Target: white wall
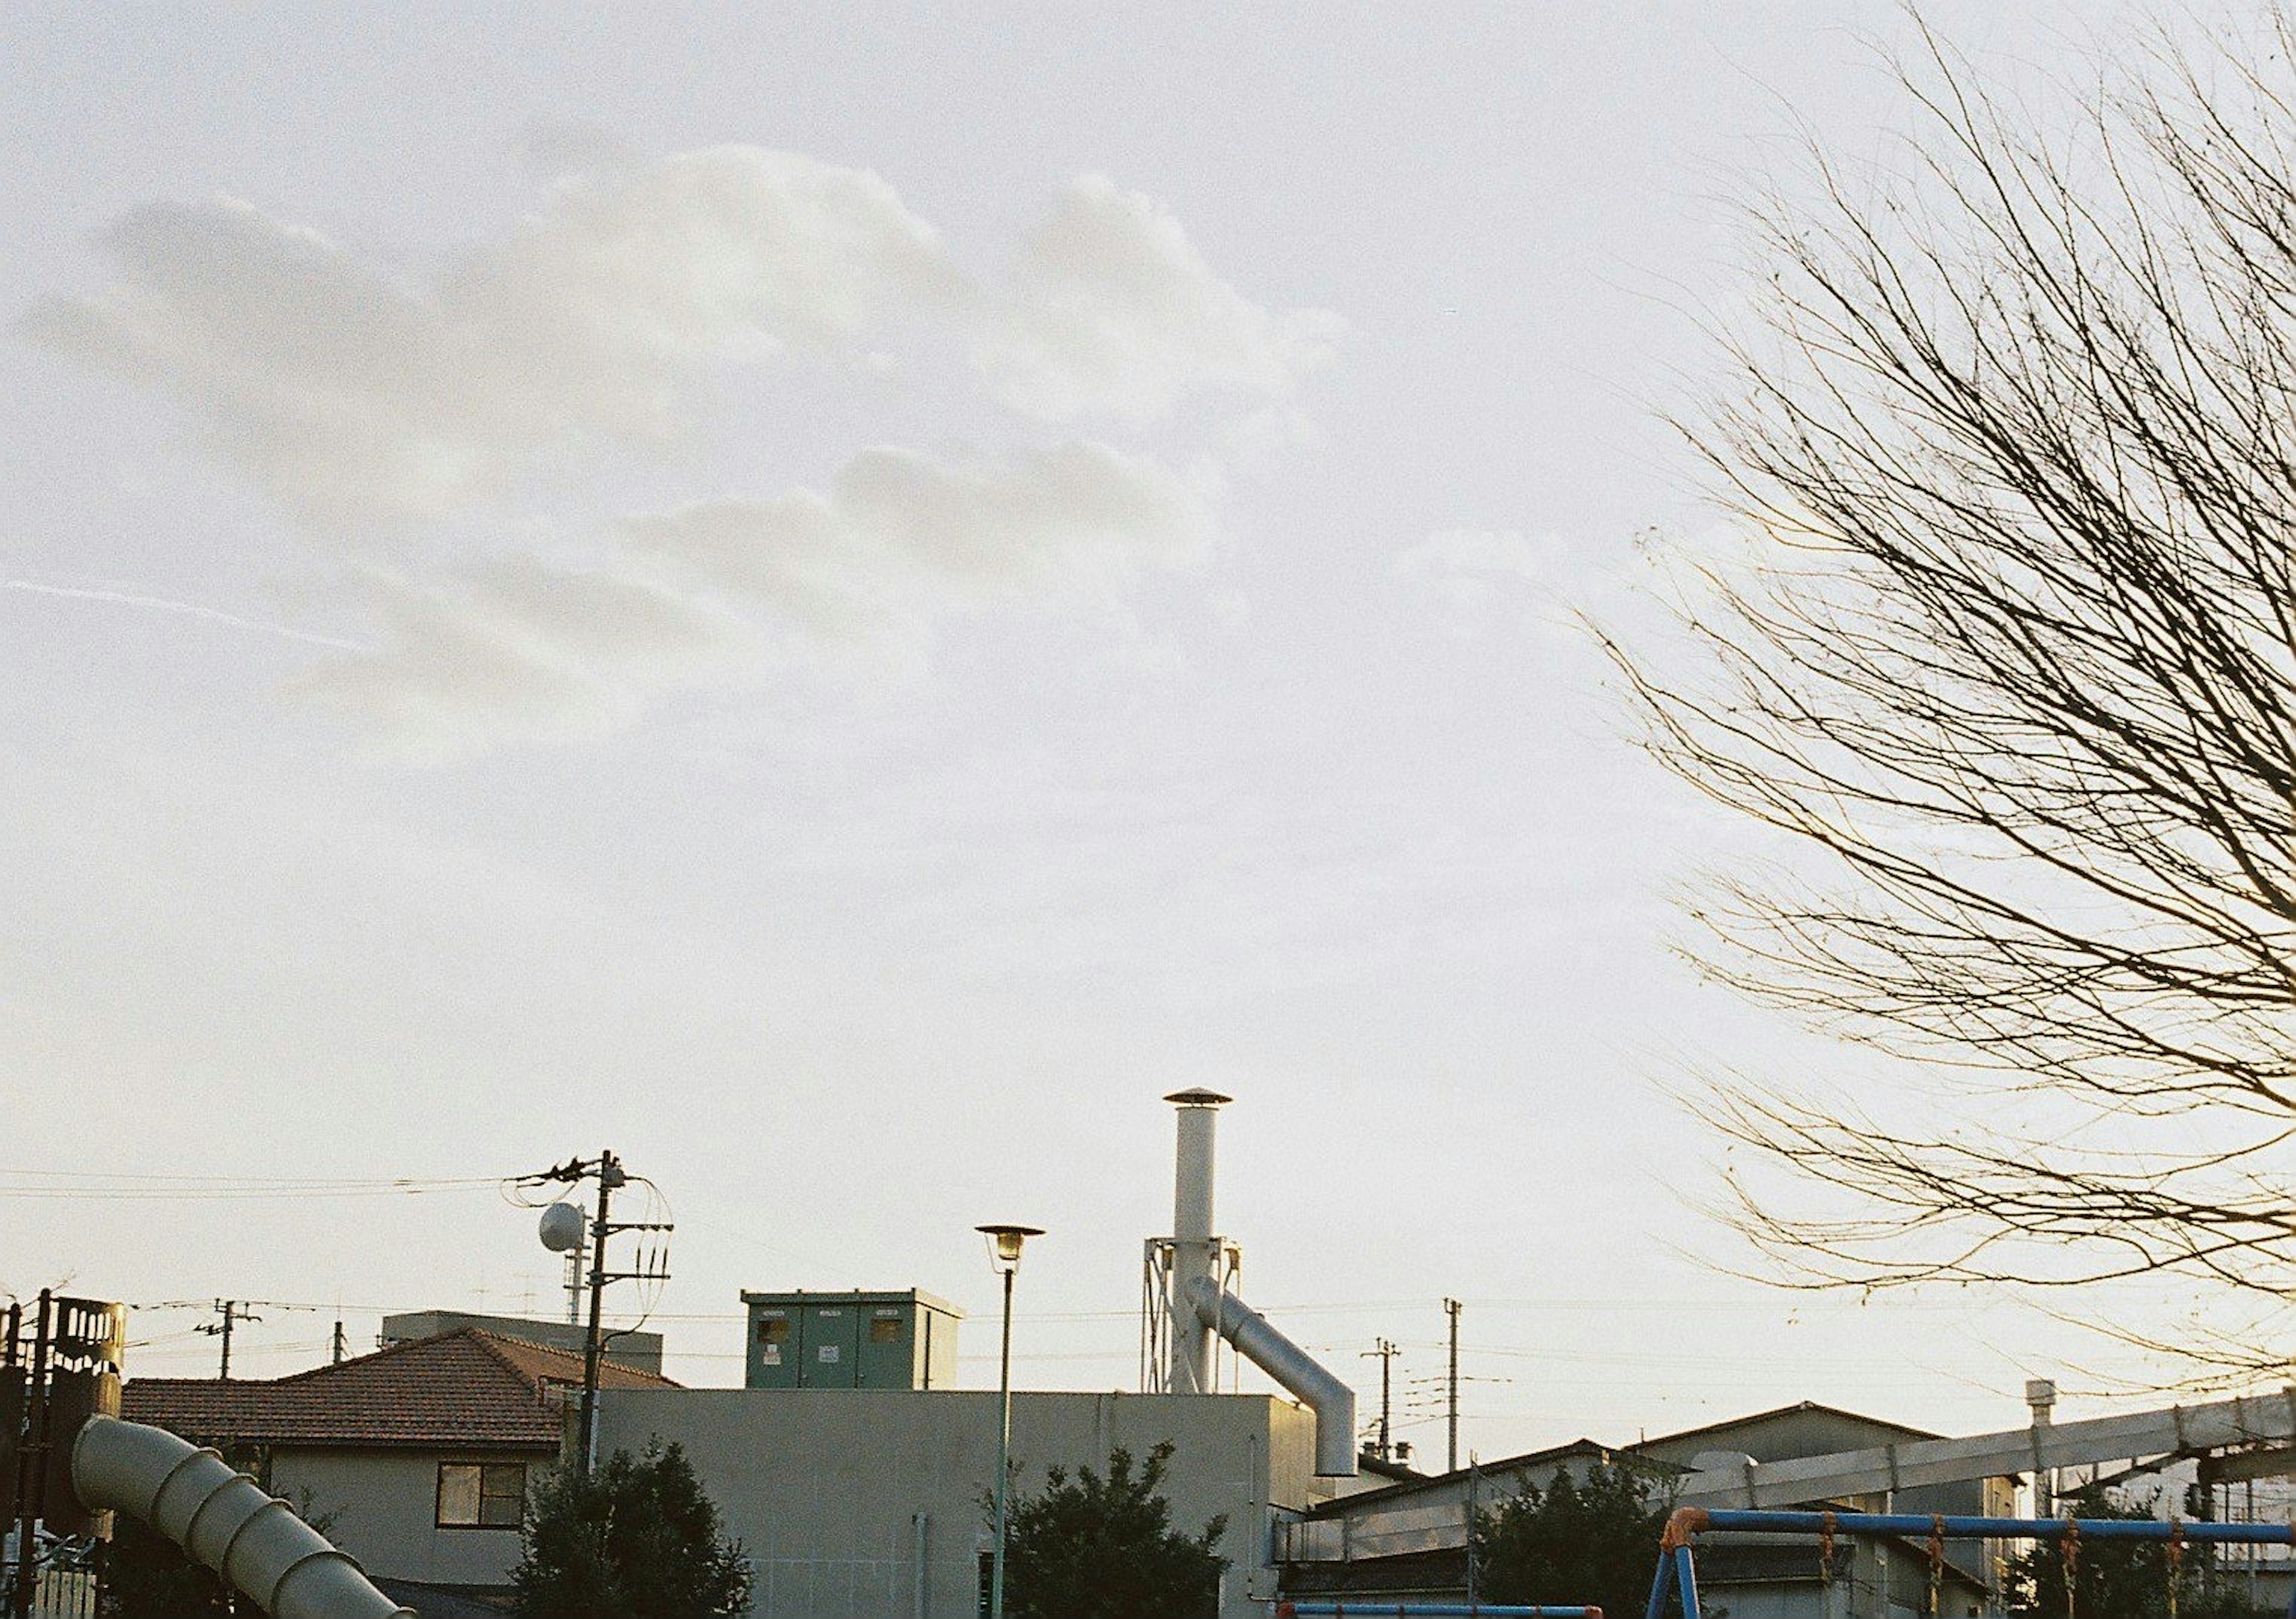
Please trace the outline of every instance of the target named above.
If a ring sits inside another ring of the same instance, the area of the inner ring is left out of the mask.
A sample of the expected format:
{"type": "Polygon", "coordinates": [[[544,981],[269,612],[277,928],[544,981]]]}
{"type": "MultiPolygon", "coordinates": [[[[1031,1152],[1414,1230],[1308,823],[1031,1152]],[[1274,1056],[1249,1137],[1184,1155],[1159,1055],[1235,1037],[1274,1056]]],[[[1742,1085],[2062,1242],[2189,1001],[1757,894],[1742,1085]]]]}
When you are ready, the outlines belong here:
{"type": "MultiPolygon", "coordinates": [[[[679,1443],[758,1571],[756,1619],[972,1619],[978,1554],[990,1544],[982,1498],[994,1484],[997,1396],[971,1390],[603,1390],[598,1416],[600,1451],[640,1450],[652,1437],[679,1443]]],[[[1218,1514],[1229,1520],[1219,1550],[1232,1560],[1222,1619],[1265,1615],[1275,1577],[1266,1560],[1271,1510],[1306,1506],[1313,1462],[1313,1419],[1301,1409],[1267,1395],[1015,1394],[1013,1445],[1018,1489],[1040,1490],[1051,1466],[1104,1468],[1119,1446],[1143,1460],[1160,1440],[1176,1443],[1165,1491],[1176,1526],[1193,1534],[1218,1514]]]]}
{"type": "Polygon", "coordinates": [[[328,1536],[373,1575],[449,1584],[504,1584],[521,1553],[517,1528],[440,1528],[435,1525],[438,1465],[443,1460],[525,1460],[530,1489],[539,1471],[555,1460],[550,1453],[508,1456],[478,1452],[298,1450],[277,1449],[271,1457],[271,1490],[301,1509],[335,1516],[328,1536]]]}

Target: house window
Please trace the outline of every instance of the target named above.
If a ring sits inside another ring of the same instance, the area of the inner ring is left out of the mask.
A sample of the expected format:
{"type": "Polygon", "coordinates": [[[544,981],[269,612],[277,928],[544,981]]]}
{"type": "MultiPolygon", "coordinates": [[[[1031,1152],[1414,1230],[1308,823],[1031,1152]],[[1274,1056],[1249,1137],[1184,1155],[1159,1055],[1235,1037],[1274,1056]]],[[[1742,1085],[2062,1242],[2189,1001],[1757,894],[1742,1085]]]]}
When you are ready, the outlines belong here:
{"type": "Polygon", "coordinates": [[[523,1463],[473,1463],[441,1462],[439,1467],[436,1523],[439,1527],[479,1528],[518,1528],[522,1522],[527,1468],[523,1463]]]}

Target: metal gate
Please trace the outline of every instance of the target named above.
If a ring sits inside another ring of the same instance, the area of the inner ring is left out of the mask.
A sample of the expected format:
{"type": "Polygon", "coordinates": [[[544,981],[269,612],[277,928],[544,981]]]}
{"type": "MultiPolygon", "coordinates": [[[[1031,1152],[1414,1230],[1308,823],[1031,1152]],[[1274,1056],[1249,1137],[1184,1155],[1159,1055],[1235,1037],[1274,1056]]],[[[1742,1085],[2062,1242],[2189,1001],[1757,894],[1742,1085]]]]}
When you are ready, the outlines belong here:
{"type": "Polygon", "coordinates": [[[920,1611],[916,1567],[910,1558],[816,1558],[799,1556],[751,1557],[755,1577],[752,1619],[903,1619],[920,1611]]]}
{"type": "Polygon", "coordinates": [[[83,1570],[43,1570],[37,1575],[30,1608],[31,1619],[97,1619],[99,1587],[95,1574],[83,1570]]]}

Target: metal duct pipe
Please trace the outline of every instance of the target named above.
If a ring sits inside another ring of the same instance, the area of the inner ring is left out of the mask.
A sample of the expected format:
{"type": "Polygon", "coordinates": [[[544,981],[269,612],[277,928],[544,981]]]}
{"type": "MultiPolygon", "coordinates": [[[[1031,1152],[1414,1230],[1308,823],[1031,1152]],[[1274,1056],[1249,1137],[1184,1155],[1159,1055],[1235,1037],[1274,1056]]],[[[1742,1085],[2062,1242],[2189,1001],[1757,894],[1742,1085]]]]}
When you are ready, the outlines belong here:
{"type": "MultiPolygon", "coordinates": [[[[1163,1099],[1177,1107],[1173,1240],[1174,1247],[1173,1297],[1184,1300],[1197,1281],[1219,1282],[1219,1254],[1214,1216],[1215,1143],[1218,1109],[1233,1099],[1208,1090],[1196,1088],[1174,1093],[1163,1099]]],[[[1211,1331],[1184,1311],[1172,1312],[1166,1388],[1176,1393],[1212,1393],[1211,1331]]]]}
{"type": "Polygon", "coordinates": [[[87,1508],[127,1511],[184,1549],[194,1560],[214,1570],[275,1619],[417,1619],[414,1610],[398,1606],[368,1581],[355,1562],[211,1450],[196,1447],[166,1430],[98,1415],[88,1419],[73,1443],[70,1460],[74,1489],[87,1508]]]}
{"type": "Polygon", "coordinates": [[[1352,1476],[1357,1474],[1356,1396],[1351,1389],[1258,1313],[1210,1279],[1199,1279],[1189,1285],[1185,1298],[1196,1317],[1309,1408],[1316,1419],[1316,1472],[1318,1476],[1352,1476]]]}

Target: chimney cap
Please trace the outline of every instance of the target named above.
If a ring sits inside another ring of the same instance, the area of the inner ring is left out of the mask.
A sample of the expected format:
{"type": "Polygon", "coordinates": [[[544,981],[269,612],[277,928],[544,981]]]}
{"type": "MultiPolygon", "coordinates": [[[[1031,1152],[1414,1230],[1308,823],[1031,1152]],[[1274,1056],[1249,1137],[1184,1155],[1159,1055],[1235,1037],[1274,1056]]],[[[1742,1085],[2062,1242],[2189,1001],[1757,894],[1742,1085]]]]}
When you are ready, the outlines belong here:
{"type": "Polygon", "coordinates": [[[1184,1107],[1218,1107],[1230,1102],[1234,1098],[1203,1088],[1195,1088],[1173,1092],[1163,1098],[1167,1102],[1184,1107]]]}

